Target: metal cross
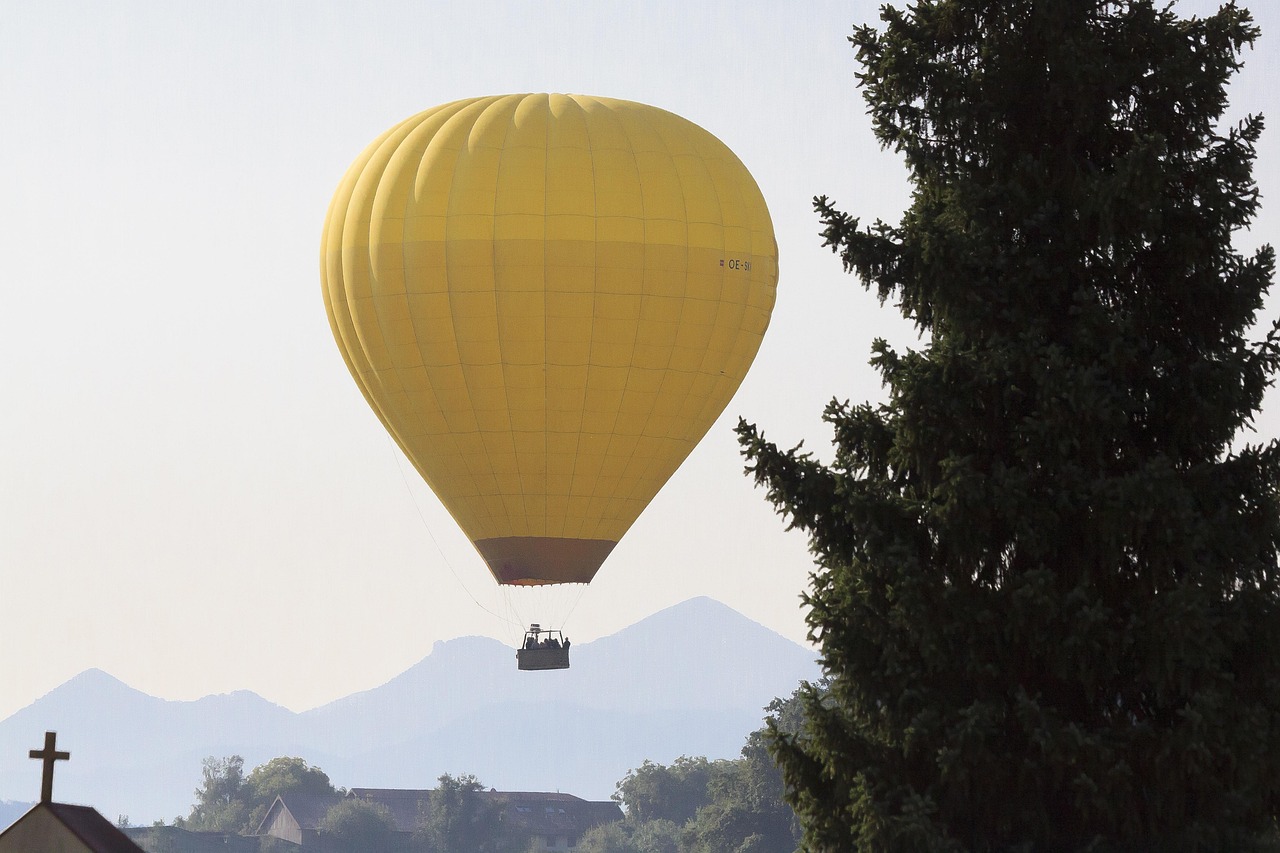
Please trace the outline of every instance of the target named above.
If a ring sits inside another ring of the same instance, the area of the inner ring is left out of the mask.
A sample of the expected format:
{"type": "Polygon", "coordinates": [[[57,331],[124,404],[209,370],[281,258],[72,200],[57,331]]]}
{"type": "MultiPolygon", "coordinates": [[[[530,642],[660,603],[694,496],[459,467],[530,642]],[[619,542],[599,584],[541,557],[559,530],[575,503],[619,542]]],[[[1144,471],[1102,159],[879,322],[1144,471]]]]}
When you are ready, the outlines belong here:
{"type": "Polygon", "coordinates": [[[56,732],[46,731],[43,750],[30,750],[29,755],[30,759],[43,759],[43,768],[41,798],[42,803],[52,802],[52,789],[54,762],[58,760],[69,760],[70,752],[56,750],[56,732]]]}

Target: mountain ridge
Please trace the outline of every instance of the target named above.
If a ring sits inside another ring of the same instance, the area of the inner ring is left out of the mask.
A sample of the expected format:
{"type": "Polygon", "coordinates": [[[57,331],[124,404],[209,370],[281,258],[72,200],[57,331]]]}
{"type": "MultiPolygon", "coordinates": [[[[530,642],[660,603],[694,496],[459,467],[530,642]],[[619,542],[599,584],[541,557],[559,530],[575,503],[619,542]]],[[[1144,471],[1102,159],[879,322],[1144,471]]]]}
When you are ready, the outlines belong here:
{"type": "Polygon", "coordinates": [[[573,646],[573,668],[540,674],[515,671],[514,650],[492,638],[471,636],[436,642],[426,657],[382,684],[297,713],[244,689],[185,701],[155,698],[96,668],[85,670],[0,722],[0,800],[23,802],[38,792],[40,767],[26,757],[47,730],[59,731],[59,747],[71,750],[73,760],[58,766],[56,795],[60,801],[92,804],[110,819],[127,814],[138,823],[172,819],[189,811],[205,756],[243,755],[247,769],[279,755],[296,755],[323,769],[338,786],[432,787],[440,773],[473,773],[486,784],[509,790],[565,790],[590,799],[607,799],[617,781],[646,759],[668,762],[683,754],[734,758],[748,733],[760,725],[768,701],[819,675],[814,653],[714,600],[697,597],[665,609],[611,635],[573,646]]]}

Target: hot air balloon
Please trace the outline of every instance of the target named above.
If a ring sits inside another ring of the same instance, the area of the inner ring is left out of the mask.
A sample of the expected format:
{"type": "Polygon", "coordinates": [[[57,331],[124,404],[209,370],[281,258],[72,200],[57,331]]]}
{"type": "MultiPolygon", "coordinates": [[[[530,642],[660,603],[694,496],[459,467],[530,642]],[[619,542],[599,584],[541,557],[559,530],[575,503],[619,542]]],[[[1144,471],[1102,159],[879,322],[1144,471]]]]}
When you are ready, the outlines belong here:
{"type": "Polygon", "coordinates": [[[470,539],[500,585],[588,583],[638,516],[723,411],[744,377],[768,326],[778,275],[776,243],[766,203],[748,170],[726,146],[704,129],[667,111],[628,101],[576,95],[516,94],[460,100],[426,110],[394,126],[371,143],[349,168],[330,205],[321,239],[323,297],[334,337],[359,388],[395,441],[470,539]]]}

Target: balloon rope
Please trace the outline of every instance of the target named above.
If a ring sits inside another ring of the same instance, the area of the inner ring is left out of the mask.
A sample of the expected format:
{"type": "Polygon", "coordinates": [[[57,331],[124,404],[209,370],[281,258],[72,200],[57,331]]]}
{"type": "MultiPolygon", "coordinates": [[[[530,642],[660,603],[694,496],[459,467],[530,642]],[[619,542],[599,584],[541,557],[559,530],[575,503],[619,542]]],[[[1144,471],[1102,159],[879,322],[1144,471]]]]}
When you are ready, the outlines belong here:
{"type": "Polygon", "coordinates": [[[462,580],[439,544],[424,515],[403,468],[402,457],[397,446],[388,435],[391,451],[404,484],[409,494],[412,503],[432,543],[451,574],[462,589],[477,607],[507,625],[519,627],[523,632],[523,627],[519,626],[508,618],[498,614],[486,607],[481,603],[462,580]]]}
{"type": "Polygon", "coordinates": [[[579,604],[588,585],[584,583],[582,584],[577,584],[578,588],[578,592],[572,604],[562,621],[562,627],[567,626],[569,619],[579,604]]]}
{"type": "Polygon", "coordinates": [[[499,593],[504,605],[504,609],[507,614],[508,625],[513,629],[511,634],[513,643],[519,646],[522,641],[524,632],[527,625],[515,603],[514,597],[506,586],[499,585],[499,593]]]}

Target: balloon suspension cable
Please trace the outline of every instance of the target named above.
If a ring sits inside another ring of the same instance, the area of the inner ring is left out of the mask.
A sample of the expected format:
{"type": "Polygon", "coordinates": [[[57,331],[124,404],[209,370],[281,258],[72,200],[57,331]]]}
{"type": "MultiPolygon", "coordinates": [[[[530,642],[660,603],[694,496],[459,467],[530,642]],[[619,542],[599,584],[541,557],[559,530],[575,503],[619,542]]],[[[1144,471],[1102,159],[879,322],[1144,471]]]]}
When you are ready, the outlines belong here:
{"type": "Polygon", "coordinates": [[[567,625],[569,618],[581,600],[587,585],[582,583],[556,583],[537,585],[521,585],[499,584],[505,608],[521,627],[512,638],[517,644],[522,641],[524,632],[533,621],[545,628],[562,631],[567,625]],[[571,591],[566,587],[577,587],[571,591]]]}
{"type": "Polygon", "coordinates": [[[526,624],[506,589],[500,586],[499,593],[508,621],[508,636],[513,644],[518,646],[521,642],[521,635],[526,624]]]}
{"type": "Polygon", "coordinates": [[[577,594],[573,600],[572,604],[569,609],[565,614],[562,620],[562,627],[566,626],[570,618],[580,602],[587,588],[587,584],[583,583],[581,584],[573,584],[578,587],[577,594]]]}
{"type": "Polygon", "coordinates": [[[478,608],[511,627],[516,627],[523,632],[524,626],[510,619],[510,615],[504,616],[495,612],[482,604],[463,581],[444,552],[429,525],[414,493],[403,467],[403,461],[398,448],[388,435],[391,451],[404,484],[409,494],[412,503],[433,545],[451,574],[460,587],[478,608]]]}

